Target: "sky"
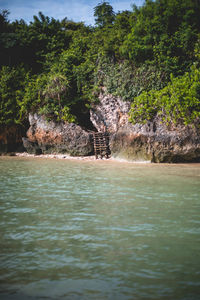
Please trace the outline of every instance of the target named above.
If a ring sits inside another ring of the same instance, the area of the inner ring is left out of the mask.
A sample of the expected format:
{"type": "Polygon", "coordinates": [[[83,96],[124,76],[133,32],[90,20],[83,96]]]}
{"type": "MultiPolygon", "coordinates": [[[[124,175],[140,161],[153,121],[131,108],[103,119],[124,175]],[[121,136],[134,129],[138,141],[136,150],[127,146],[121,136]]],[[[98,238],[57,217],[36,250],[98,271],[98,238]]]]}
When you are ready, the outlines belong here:
{"type": "MultiPolygon", "coordinates": [[[[52,17],[56,19],[62,20],[66,17],[70,20],[72,20],[76,22],[80,21],[85,22],[86,25],[94,25],[94,16],[93,18],[94,7],[101,3],[101,0],[0,0],[0,9],[1,11],[5,9],[9,10],[10,13],[8,19],[11,21],[18,20],[22,19],[28,23],[33,20],[33,15],[38,15],[39,10],[46,16],[52,17]]],[[[132,10],[132,4],[136,4],[137,6],[141,6],[144,2],[144,0],[107,0],[113,8],[114,12],[125,10],[132,10]]]]}

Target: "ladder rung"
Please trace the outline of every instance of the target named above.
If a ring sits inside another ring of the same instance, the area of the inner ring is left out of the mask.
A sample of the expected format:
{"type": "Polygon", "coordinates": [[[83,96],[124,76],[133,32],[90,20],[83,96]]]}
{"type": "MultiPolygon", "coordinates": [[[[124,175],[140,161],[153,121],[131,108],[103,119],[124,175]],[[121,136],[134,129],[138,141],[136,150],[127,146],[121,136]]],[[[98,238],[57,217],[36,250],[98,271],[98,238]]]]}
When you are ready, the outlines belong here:
{"type": "Polygon", "coordinates": [[[105,156],[108,157],[109,153],[110,155],[109,142],[109,137],[108,133],[100,132],[97,132],[93,133],[93,140],[95,155],[97,159],[100,154],[101,157],[105,156]]]}

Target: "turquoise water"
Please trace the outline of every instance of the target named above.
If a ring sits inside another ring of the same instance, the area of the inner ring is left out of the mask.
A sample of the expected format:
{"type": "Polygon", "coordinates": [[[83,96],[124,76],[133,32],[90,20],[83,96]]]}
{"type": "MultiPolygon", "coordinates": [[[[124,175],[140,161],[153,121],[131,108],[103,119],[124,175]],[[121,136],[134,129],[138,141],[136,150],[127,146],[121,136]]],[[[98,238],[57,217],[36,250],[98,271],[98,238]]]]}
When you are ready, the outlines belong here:
{"type": "Polygon", "coordinates": [[[1,157],[0,165],[0,299],[12,300],[41,299],[108,299],[119,300],[128,299],[133,300],[150,299],[195,300],[200,299],[200,164],[176,165],[135,164],[109,161],[77,161],[35,158],[1,157]]]}

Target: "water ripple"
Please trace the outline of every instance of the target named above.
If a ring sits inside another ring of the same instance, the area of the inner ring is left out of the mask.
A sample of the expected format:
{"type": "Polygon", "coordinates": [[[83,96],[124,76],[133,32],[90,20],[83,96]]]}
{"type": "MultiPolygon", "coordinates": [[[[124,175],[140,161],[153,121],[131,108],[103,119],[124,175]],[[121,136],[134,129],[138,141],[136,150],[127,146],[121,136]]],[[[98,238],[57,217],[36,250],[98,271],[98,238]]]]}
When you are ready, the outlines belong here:
{"type": "Polygon", "coordinates": [[[199,285],[200,205],[199,201],[200,187],[199,182],[200,168],[196,165],[143,165],[106,162],[81,162],[58,160],[0,158],[1,169],[0,176],[0,231],[1,235],[0,248],[0,280],[1,298],[6,300],[49,299],[108,299],[123,300],[134,299],[138,300],[149,299],[159,300],[164,299],[197,300],[199,296],[199,285]]]}

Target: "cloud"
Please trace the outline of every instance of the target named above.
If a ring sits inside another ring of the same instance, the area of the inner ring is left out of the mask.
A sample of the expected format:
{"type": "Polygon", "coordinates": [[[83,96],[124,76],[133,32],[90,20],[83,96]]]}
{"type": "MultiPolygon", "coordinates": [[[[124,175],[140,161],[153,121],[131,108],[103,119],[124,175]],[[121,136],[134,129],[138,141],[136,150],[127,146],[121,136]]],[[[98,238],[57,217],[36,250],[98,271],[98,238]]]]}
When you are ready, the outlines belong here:
{"type": "MultiPolygon", "coordinates": [[[[66,17],[73,20],[77,22],[82,21],[89,25],[94,25],[94,19],[93,15],[94,11],[94,7],[98,5],[102,1],[100,0],[56,0],[34,0],[30,1],[26,0],[0,0],[0,8],[9,10],[10,14],[9,18],[11,21],[16,20],[23,19],[27,22],[33,21],[33,15],[37,15],[40,10],[44,15],[55,18],[60,20],[66,17]]],[[[133,2],[137,5],[141,5],[143,1],[141,0],[128,1],[126,0],[112,0],[108,1],[113,7],[114,11],[116,12],[124,10],[131,10],[131,5],[133,2]]]]}

